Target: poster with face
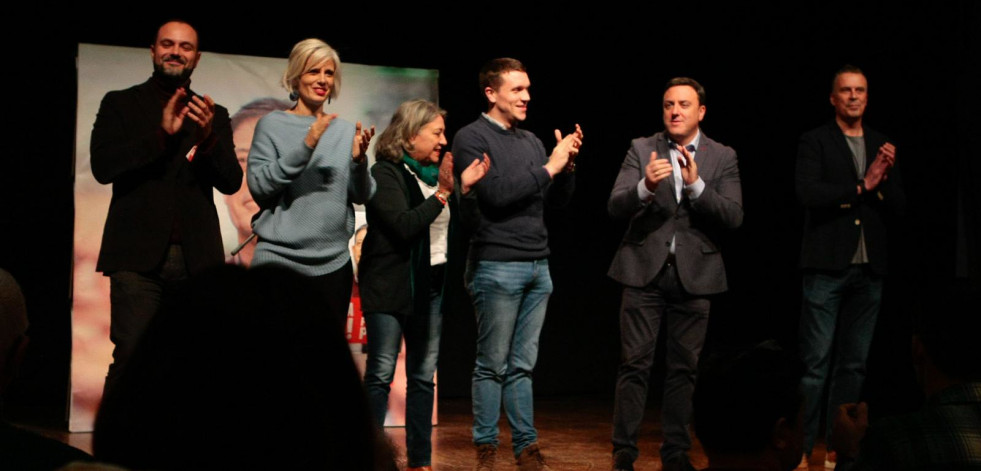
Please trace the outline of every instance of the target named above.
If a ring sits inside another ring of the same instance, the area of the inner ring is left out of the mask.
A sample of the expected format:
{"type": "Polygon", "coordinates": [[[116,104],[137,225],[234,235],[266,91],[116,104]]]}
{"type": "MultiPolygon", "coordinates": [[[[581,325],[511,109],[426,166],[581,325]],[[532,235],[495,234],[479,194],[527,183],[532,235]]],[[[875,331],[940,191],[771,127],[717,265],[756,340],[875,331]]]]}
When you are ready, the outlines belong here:
{"type": "MultiPolygon", "coordinates": [[[[109,339],[110,325],[109,279],[95,269],[112,191],[112,186],[99,184],[92,175],[89,152],[91,132],[102,97],[109,91],[124,89],[146,81],[153,70],[148,49],[80,44],[78,50],[78,93],[75,156],[75,222],[73,264],[72,346],[70,428],[72,432],[91,430],[113,348],[109,339]]],[[[292,107],[287,93],[279,84],[287,63],[286,58],[271,58],[203,52],[191,78],[193,91],[201,95],[206,94],[228,110],[231,117],[236,155],[244,170],[256,122],[267,113],[292,107]]],[[[438,100],[438,71],[374,66],[346,63],[341,56],[342,81],[339,95],[326,109],[351,122],[359,121],[383,131],[400,102],[412,99],[438,100]]],[[[240,190],[232,195],[214,194],[227,262],[248,266],[251,261],[255,241],[245,243],[251,234],[251,217],[258,209],[244,181],[240,190]]],[[[364,337],[358,301],[352,302],[348,334],[356,362],[363,367],[365,361],[359,358],[364,337]]],[[[363,207],[356,207],[356,227],[361,227],[365,220],[363,207]]],[[[402,385],[392,384],[393,400],[397,401],[395,391],[405,391],[403,372],[402,385]]],[[[369,160],[373,164],[373,151],[369,148],[369,160]]]]}

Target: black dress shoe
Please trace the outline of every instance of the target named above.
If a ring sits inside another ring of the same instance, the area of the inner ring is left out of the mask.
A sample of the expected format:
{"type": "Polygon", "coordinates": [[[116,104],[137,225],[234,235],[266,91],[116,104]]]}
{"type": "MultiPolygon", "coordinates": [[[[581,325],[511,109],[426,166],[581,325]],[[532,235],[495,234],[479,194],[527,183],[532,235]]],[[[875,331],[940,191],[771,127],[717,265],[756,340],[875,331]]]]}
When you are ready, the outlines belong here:
{"type": "Polygon", "coordinates": [[[613,462],[612,471],[634,471],[633,462],[634,458],[627,453],[622,451],[614,453],[613,458],[613,462]]]}

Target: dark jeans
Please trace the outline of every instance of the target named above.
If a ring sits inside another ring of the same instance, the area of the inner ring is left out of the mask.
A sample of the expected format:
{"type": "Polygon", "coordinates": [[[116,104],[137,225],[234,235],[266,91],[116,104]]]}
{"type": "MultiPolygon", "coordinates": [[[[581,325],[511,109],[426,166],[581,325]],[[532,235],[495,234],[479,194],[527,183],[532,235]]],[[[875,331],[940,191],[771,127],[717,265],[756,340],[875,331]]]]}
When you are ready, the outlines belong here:
{"type": "Polygon", "coordinates": [[[639,453],[637,446],[638,431],[642,422],[648,393],[648,385],[655,354],[657,337],[663,321],[667,329],[666,370],[662,410],[662,426],[664,438],[661,448],[661,458],[663,463],[686,459],[691,443],[688,427],[691,417],[691,396],[694,388],[698,358],[703,345],[708,323],[710,303],[708,299],[687,294],[681,286],[674,265],[667,265],[651,284],[642,288],[624,287],[620,314],[621,360],[617,378],[612,440],[614,452],[626,453],[635,460],[639,453]]]}
{"type": "Polygon", "coordinates": [[[404,336],[406,347],[406,373],[407,379],[406,402],[406,447],[409,467],[431,466],[431,450],[432,418],[435,394],[434,375],[437,367],[442,319],[441,308],[442,266],[440,266],[438,280],[434,278],[429,295],[429,311],[405,316],[376,312],[366,313],[368,355],[364,380],[372,412],[378,426],[384,426],[391,384],[393,380],[401,341],[404,336]]]}
{"type": "Polygon", "coordinates": [[[139,341],[148,324],[164,303],[178,295],[182,284],[187,277],[186,265],[180,245],[171,245],[160,265],[150,272],[140,273],[128,271],[119,271],[110,274],[110,291],[111,315],[110,338],[114,345],[113,360],[109,367],[104,388],[105,395],[115,386],[124,372],[139,341]]]}
{"type": "Polygon", "coordinates": [[[802,381],[802,391],[805,396],[804,439],[804,451],[809,454],[815,443],[819,427],[825,383],[830,380],[826,420],[829,438],[833,414],[839,405],[858,401],[866,373],[865,365],[880,305],[882,286],[882,278],[872,273],[866,265],[852,265],[841,271],[806,271],[803,276],[803,299],[799,331],[800,351],[806,368],[802,381]]]}

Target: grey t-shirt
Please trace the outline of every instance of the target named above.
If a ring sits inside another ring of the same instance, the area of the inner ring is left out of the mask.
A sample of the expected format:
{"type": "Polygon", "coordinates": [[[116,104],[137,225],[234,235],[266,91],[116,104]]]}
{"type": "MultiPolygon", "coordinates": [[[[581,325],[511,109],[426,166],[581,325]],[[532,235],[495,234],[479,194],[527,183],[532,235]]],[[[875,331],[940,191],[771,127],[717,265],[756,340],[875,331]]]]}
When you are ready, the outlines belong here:
{"type": "MultiPolygon", "coordinates": [[[[858,179],[863,178],[866,170],[866,154],[864,136],[845,136],[848,144],[852,153],[858,179]]],[[[853,264],[863,264],[868,263],[868,255],[866,249],[864,238],[864,229],[860,227],[860,233],[859,244],[851,262],[853,264]]]]}

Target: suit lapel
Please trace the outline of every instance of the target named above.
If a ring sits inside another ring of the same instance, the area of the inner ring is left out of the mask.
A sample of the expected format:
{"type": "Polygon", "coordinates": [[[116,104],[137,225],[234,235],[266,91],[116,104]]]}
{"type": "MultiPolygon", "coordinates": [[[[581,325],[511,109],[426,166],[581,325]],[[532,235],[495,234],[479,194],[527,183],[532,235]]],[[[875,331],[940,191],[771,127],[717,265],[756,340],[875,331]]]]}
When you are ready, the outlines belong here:
{"type": "Polygon", "coordinates": [[[706,183],[714,177],[714,173],[716,169],[717,165],[716,157],[709,146],[709,138],[702,132],[699,139],[699,143],[694,158],[698,167],[698,174],[706,183]]]}
{"type": "Polygon", "coordinates": [[[877,135],[866,127],[863,125],[863,132],[866,156],[865,157],[865,167],[866,171],[870,168],[878,153],[880,146],[884,145],[886,141],[882,139],[877,135]]]}
{"type": "Polygon", "coordinates": [[[140,85],[139,90],[139,98],[138,102],[141,109],[141,116],[145,116],[150,117],[149,121],[154,124],[159,125],[163,109],[163,105],[159,100],[153,84],[149,80],[140,85]]]}
{"type": "MultiPolygon", "coordinates": [[[[840,156],[847,168],[851,169],[852,174],[857,175],[855,160],[850,147],[847,142],[846,138],[844,134],[835,122],[831,122],[829,131],[831,135],[831,140],[834,142],[840,156]]],[[[868,148],[868,135],[863,129],[863,134],[866,145],[868,148]]],[[[868,154],[867,149],[865,154],[868,154]]]]}

